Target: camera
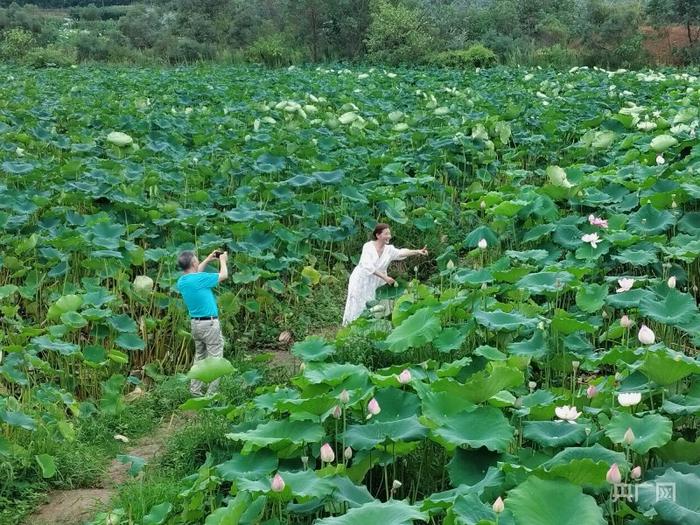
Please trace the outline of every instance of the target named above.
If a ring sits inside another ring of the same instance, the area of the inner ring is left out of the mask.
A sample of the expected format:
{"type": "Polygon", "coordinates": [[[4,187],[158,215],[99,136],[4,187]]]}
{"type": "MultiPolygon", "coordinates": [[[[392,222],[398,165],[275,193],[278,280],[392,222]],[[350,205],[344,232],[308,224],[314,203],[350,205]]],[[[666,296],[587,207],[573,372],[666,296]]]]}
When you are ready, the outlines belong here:
{"type": "Polygon", "coordinates": [[[224,252],[221,250],[216,250],[214,253],[214,257],[218,259],[224,252]]]}

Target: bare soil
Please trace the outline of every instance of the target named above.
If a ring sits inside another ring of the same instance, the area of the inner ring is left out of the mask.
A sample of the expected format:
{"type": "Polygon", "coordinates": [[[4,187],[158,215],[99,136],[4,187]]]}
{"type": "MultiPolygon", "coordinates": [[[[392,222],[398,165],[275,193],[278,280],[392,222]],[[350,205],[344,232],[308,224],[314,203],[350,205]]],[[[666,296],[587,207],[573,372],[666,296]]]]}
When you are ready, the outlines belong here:
{"type": "MultiPolygon", "coordinates": [[[[673,49],[681,49],[689,45],[687,30],[686,26],[680,25],[672,25],[657,29],[648,26],[640,28],[644,37],[644,48],[654,60],[658,64],[675,64],[677,60],[673,53],[673,49]]],[[[700,27],[691,27],[691,34],[694,42],[700,35],[700,27]]]]}
{"type": "MultiPolygon", "coordinates": [[[[25,525],[76,525],[83,524],[92,517],[95,513],[105,509],[120,484],[128,480],[129,464],[124,464],[114,459],[107,468],[103,476],[99,487],[70,490],[59,490],[51,492],[48,497],[48,501],[43,505],[31,516],[25,520],[25,525]]],[[[187,422],[187,416],[173,414],[159,425],[150,435],[142,437],[126,450],[124,454],[143,458],[147,464],[157,457],[164,449],[169,438],[187,422]]]]}

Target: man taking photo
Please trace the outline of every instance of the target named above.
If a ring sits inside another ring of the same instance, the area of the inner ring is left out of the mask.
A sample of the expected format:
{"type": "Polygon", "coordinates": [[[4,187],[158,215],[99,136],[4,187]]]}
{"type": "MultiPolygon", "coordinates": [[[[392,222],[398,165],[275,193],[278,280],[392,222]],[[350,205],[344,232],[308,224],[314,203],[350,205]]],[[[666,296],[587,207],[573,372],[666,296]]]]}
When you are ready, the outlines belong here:
{"type": "MultiPolygon", "coordinates": [[[[191,251],[184,251],[178,257],[178,265],[184,272],[177,282],[176,287],[182,296],[188,310],[191,321],[191,333],[195,343],[195,363],[208,357],[223,357],[224,342],[218,317],[218,309],[212,289],[228,278],[227,260],[228,253],[216,250],[209,255],[200,264],[195,253],[191,251]],[[219,260],[219,274],[205,271],[208,264],[215,259],[219,260]]],[[[198,397],[202,396],[203,382],[196,380],[191,380],[190,389],[193,396],[198,397]]],[[[218,389],[219,381],[218,379],[209,384],[206,395],[213,395],[218,389]]]]}

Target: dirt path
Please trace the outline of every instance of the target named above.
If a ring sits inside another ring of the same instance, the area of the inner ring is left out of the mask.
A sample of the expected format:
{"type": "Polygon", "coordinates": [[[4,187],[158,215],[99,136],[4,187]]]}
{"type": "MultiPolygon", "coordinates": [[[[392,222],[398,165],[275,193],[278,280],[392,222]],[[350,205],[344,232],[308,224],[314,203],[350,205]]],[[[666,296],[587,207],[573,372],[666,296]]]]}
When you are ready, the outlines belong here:
{"type": "MultiPolygon", "coordinates": [[[[70,490],[59,490],[49,493],[49,501],[43,505],[32,515],[25,520],[25,525],[79,525],[92,518],[96,512],[104,509],[117,489],[118,485],[125,482],[129,477],[128,472],[129,464],[124,464],[114,459],[108,467],[103,475],[100,487],[70,490]]],[[[182,415],[174,413],[166,420],[161,423],[150,435],[140,438],[124,451],[124,454],[143,458],[148,464],[163,451],[170,436],[187,422],[188,418],[182,415]]]]}

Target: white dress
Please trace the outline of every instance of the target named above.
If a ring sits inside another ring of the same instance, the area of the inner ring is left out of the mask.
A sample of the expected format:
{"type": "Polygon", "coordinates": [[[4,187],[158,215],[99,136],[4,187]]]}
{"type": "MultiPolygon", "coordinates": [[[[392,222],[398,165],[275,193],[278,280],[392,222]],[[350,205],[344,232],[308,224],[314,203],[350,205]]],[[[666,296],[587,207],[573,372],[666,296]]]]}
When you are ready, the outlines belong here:
{"type": "Polygon", "coordinates": [[[398,249],[391,245],[385,245],[381,257],[378,254],[374,241],[369,241],[364,244],[360,261],[353,271],[349,280],[347,300],[343,317],[343,326],[349,324],[361,315],[366,306],[367,302],[374,300],[376,289],[387,283],[377,276],[373,272],[386,273],[389,265],[392,261],[401,260],[409,256],[411,251],[407,249],[398,249]]]}

